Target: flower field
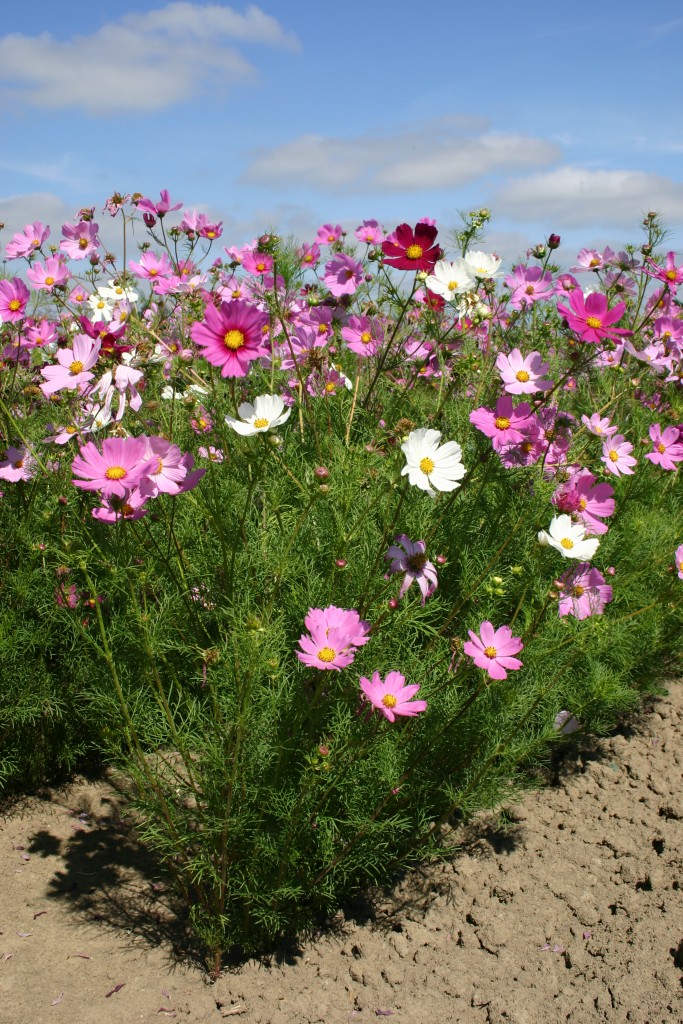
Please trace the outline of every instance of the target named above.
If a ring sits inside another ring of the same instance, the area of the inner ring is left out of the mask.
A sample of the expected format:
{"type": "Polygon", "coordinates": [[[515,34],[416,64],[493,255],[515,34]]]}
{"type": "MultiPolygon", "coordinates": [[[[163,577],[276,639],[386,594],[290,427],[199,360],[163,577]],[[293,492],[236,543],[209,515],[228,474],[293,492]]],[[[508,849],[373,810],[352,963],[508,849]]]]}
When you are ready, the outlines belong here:
{"type": "Polygon", "coordinates": [[[55,777],[88,759],[116,764],[135,795],[141,838],[160,856],[187,908],[191,926],[215,976],[227,951],[254,951],[323,919],[354,889],[391,883],[406,866],[444,851],[449,824],[507,799],[544,765],[552,746],[578,727],[601,733],[680,667],[683,621],[683,314],[677,295],[683,272],[655,214],[646,214],[643,241],[619,252],[582,249],[568,271],[555,264],[562,240],[554,234],[510,268],[480,246],[489,211],[472,211],[449,237],[429,219],[386,229],[366,219],[351,236],[330,222],[304,243],[267,234],[240,248],[223,244],[222,225],[175,202],[164,189],[158,198],[112,195],[99,215],[85,208],[57,234],[37,221],[3,243],[5,276],[0,281],[0,515],[3,531],[0,619],[0,784],[10,792],[55,777]],[[122,259],[102,248],[96,215],[121,224],[122,259]]]}

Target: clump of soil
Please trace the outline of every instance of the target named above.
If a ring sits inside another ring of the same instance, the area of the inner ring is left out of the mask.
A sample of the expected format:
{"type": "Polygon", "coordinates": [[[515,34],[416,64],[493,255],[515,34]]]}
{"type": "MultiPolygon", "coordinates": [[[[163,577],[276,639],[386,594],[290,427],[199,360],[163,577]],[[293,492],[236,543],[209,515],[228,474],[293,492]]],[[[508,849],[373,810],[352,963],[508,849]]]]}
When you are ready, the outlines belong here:
{"type": "Polygon", "coordinates": [[[388,899],[339,915],[328,932],[279,956],[226,969],[213,986],[185,948],[175,911],[153,862],[135,842],[123,799],[108,782],[79,779],[67,789],[17,803],[0,818],[0,987],[3,1012],[13,1024],[49,1021],[85,1024],[129,1024],[170,1019],[197,1024],[233,1019],[249,1024],[332,1024],[388,1018],[417,1024],[432,1021],[466,1024],[590,1024],[597,1021],[670,1024],[683,1020],[683,684],[673,684],[669,694],[606,741],[583,741],[559,767],[553,785],[531,794],[504,814],[481,816],[457,837],[462,847],[449,863],[433,864],[410,874],[388,899]]]}

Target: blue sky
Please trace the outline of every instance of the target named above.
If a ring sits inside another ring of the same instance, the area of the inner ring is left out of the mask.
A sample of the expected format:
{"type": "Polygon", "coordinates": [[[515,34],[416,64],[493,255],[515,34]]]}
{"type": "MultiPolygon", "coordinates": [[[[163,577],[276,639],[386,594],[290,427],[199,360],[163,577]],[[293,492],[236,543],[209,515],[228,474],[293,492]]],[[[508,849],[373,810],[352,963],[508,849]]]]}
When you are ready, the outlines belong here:
{"type": "MultiPolygon", "coordinates": [[[[376,217],[390,230],[399,222],[434,216],[445,234],[457,224],[457,211],[487,205],[494,213],[486,245],[512,259],[553,231],[561,234],[567,261],[584,245],[639,241],[640,216],[649,209],[661,210],[672,232],[670,247],[683,247],[683,119],[679,70],[683,20],[672,3],[580,0],[558,5],[529,0],[523,5],[493,0],[485,5],[439,0],[424,4],[371,0],[262,2],[254,5],[123,0],[112,6],[77,0],[61,5],[38,1],[8,6],[0,24],[0,219],[7,225],[0,242],[34,218],[50,223],[54,232],[82,206],[100,207],[112,191],[139,191],[154,198],[163,187],[188,209],[200,209],[224,221],[224,244],[240,244],[269,227],[310,240],[320,222],[340,222],[351,230],[365,218],[376,217]]],[[[99,219],[113,248],[117,226],[104,214],[99,219]]]]}

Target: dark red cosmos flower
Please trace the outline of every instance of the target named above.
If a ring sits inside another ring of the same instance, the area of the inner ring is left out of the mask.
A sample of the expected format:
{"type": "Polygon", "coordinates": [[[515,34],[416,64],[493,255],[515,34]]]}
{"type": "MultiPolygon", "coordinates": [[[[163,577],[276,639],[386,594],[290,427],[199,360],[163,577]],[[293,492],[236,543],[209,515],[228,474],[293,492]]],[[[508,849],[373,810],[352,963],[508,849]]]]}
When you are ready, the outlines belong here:
{"type": "Polygon", "coordinates": [[[397,227],[394,233],[382,243],[382,250],[384,254],[383,264],[406,270],[425,271],[432,270],[441,254],[440,247],[433,244],[437,234],[437,228],[429,224],[418,223],[413,230],[408,224],[404,223],[397,227]]]}

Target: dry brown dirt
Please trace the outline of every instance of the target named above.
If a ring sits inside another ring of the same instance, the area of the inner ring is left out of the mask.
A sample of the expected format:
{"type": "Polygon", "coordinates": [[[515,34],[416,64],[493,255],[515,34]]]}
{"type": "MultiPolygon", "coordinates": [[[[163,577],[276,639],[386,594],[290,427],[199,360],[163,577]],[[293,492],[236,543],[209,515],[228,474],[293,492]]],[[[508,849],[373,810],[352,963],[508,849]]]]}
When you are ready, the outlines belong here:
{"type": "Polygon", "coordinates": [[[465,1024],[586,1024],[600,1021],[651,1024],[683,1022],[683,684],[673,684],[668,698],[651,702],[644,712],[604,741],[583,740],[558,767],[557,776],[547,788],[530,793],[513,810],[514,822],[501,829],[501,816],[482,816],[459,837],[461,849],[452,859],[410,874],[392,895],[376,902],[372,913],[360,905],[338,917],[333,928],[285,955],[226,969],[213,986],[197,966],[177,954],[178,925],[154,864],[135,843],[122,799],[107,782],[79,779],[66,789],[16,803],[0,817],[0,1020],[9,1024],[130,1024],[168,1019],[197,1024],[234,1020],[242,1024],[331,1024],[392,1018],[397,1022],[461,1022],[465,1024]]]}

